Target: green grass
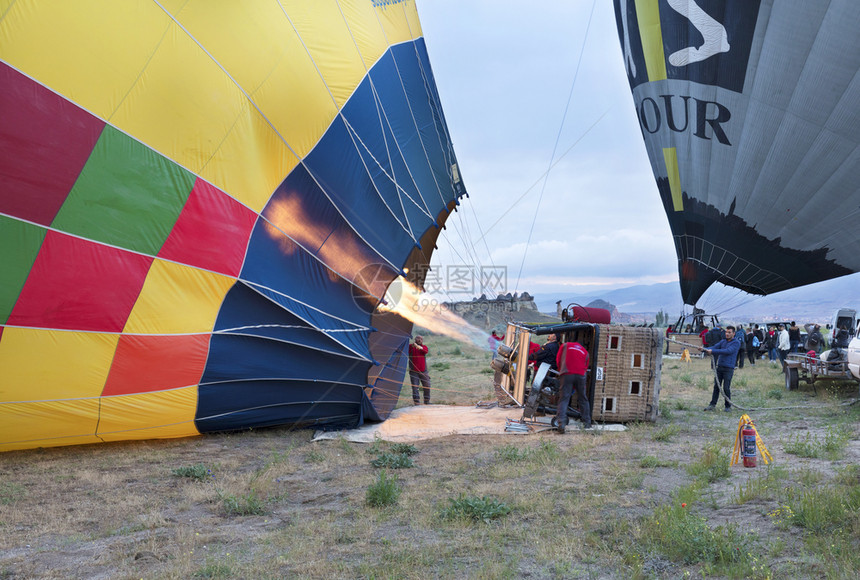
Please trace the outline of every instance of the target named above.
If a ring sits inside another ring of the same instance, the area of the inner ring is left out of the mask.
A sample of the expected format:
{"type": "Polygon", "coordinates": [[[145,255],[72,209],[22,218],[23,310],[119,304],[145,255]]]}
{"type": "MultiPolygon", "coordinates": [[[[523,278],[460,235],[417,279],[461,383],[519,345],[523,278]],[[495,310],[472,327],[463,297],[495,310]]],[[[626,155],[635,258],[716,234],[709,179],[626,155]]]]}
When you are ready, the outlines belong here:
{"type": "Polygon", "coordinates": [[[671,461],[661,460],[655,457],[651,456],[646,456],[641,458],[639,463],[639,467],[649,469],[647,468],[669,467],[673,467],[678,463],[675,461],[671,461]]]}
{"type": "Polygon", "coordinates": [[[455,520],[467,520],[478,522],[490,523],[491,520],[502,518],[510,513],[512,509],[504,503],[494,498],[485,496],[481,497],[469,497],[462,495],[455,499],[449,499],[449,505],[442,510],[441,515],[442,519],[455,520]]]}
{"type": "Polygon", "coordinates": [[[177,477],[182,477],[194,479],[201,481],[211,477],[211,471],[205,464],[199,463],[191,466],[185,466],[173,469],[172,474],[177,477]]]}
{"type": "Polygon", "coordinates": [[[790,476],[788,469],[784,466],[778,465],[772,463],[763,471],[758,472],[757,476],[749,478],[745,483],[741,483],[737,488],[737,497],[736,502],[740,504],[755,500],[774,500],[790,476]]]}
{"type": "Polygon", "coordinates": [[[220,491],[216,492],[226,514],[238,516],[257,515],[262,515],[266,513],[264,502],[253,489],[245,494],[231,494],[220,491]]]}
{"type": "Polygon", "coordinates": [[[730,469],[730,457],[729,446],[720,442],[713,442],[704,448],[698,459],[694,462],[688,465],[687,470],[690,475],[710,483],[726,478],[731,474],[730,469]]]}
{"type": "Polygon", "coordinates": [[[667,424],[654,433],[653,438],[655,441],[666,442],[670,441],[681,432],[681,425],[674,423],[667,424]]]}
{"type": "Polygon", "coordinates": [[[372,466],[379,468],[385,467],[393,469],[410,468],[414,466],[414,462],[409,455],[402,453],[398,453],[384,452],[370,462],[372,466]]]}
{"type": "Polygon", "coordinates": [[[10,505],[14,504],[25,497],[25,489],[22,485],[12,482],[0,482],[0,504],[6,505],[10,505]]]}
{"type": "Polygon", "coordinates": [[[690,564],[694,563],[710,567],[713,573],[726,575],[741,572],[741,577],[767,576],[765,574],[756,574],[752,569],[754,564],[753,555],[757,550],[755,546],[756,537],[744,533],[735,525],[711,527],[706,518],[695,513],[689,506],[683,507],[678,503],[659,507],[652,516],[646,519],[642,527],[647,545],[672,561],[690,564]]]}
{"type": "Polygon", "coordinates": [[[393,443],[390,449],[390,452],[396,454],[403,454],[409,456],[418,455],[419,451],[414,445],[405,443],[393,443]]]}
{"type": "Polygon", "coordinates": [[[560,451],[558,446],[555,442],[544,440],[536,447],[524,447],[516,445],[505,445],[496,449],[495,454],[497,460],[507,463],[532,463],[538,465],[544,465],[552,462],[556,460],[560,457],[560,451]]]}
{"type": "Polygon", "coordinates": [[[365,502],[368,506],[375,507],[384,507],[396,504],[401,494],[402,490],[399,484],[396,476],[389,477],[384,469],[379,473],[376,481],[368,487],[365,498],[365,502]]]}
{"type": "Polygon", "coordinates": [[[822,439],[808,432],[803,435],[797,434],[790,436],[784,444],[784,448],[787,453],[806,458],[819,458],[825,456],[832,460],[840,458],[852,434],[844,427],[835,425],[827,427],[822,439]]]}

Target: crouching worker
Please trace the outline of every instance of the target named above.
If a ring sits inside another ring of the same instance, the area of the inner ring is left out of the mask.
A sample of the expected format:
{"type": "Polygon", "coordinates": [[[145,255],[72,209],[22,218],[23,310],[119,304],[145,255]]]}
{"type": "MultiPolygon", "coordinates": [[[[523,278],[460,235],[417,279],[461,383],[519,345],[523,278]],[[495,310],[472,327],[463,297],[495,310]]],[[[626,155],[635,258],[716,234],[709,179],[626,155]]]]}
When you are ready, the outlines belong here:
{"type": "Polygon", "coordinates": [[[560,346],[557,357],[557,363],[559,371],[559,384],[561,385],[556,417],[557,428],[559,433],[564,433],[568,422],[568,409],[574,389],[578,392],[581,416],[585,429],[591,428],[591,409],[586,390],[586,383],[585,376],[589,361],[589,353],[579,342],[567,342],[560,346]]]}

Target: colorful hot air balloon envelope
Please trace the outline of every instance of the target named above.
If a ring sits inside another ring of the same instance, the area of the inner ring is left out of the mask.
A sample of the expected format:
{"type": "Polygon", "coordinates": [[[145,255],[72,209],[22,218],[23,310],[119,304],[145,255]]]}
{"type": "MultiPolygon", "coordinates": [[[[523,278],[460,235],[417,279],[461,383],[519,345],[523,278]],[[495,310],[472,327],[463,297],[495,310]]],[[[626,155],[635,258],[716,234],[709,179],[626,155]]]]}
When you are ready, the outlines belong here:
{"type": "Polygon", "coordinates": [[[613,0],[623,56],[642,133],[676,245],[682,294],[686,304],[694,304],[715,280],[755,294],[767,294],[860,271],[860,149],[860,83],[856,82],[860,59],[860,3],[849,0],[810,2],[803,0],[613,0]]]}
{"type": "Polygon", "coordinates": [[[186,435],[280,424],[348,426],[385,418],[395,404],[404,375],[411,323],[375,309],[390,282],[406,268],[413,282],[420,283],[441,225],[464,193],[430,66],[414,0],[379,2],[364,0],[253,0],[238,2],[124,0],[71,2],[37,1],[6,3],[0,17],[0,450],[186,435]]]}

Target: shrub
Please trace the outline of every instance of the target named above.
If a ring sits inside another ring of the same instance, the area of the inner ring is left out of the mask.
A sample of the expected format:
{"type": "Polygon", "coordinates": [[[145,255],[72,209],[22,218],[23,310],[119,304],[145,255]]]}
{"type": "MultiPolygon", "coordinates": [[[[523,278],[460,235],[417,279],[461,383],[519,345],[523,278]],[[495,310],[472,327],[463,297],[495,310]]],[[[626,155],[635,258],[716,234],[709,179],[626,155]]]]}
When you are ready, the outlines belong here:
{"type": "Polygon", "coordinates": [[[752,537],[742,533],[733,525],[712,529],[704,518],[679,505],[659,507],[643,527],[646,538],[652,546],[671,560],[687,563],[707,563],[725,567],[747,562],[751,559],[752,537]]]}
{"type": "Polygon", "coordinates": [[[402,491],[396,476],[389,477],[384,469],[380,472],[376,481],[367,488],[365,501],[367,505],[373,507],[382,507],[396,504],[402,491]]]}
{"type": "Polygon", "coordinates": [[[184,477],[199,480],[207,479],[211,475],[211,471],[204,464],[200,463],[195,465],[176,468],[172,470],[172,475],[179,477],[184,477]]]}
{"type": "Polygon", "coordinates": [[[257,496],[256,492],[253,490],[245,494],[239,495],[227,494],[218,490],[217,494],[227,514],[228,515],[263,515],[265,512],[263,500],[257,496]]]}
{"type": "Polygon", "coordinates": [[[404,454],[408,456],[416,455],[419,451],[415,446],[411,444],[401,443],[394,443],[390,449],[391,453],[400,454],[404,454]]]}
{"type": "Polygon", "coordinates": [[[821,444],[813,437],[811,433],[807,432],[802,438],[799,433],[789,437],[785,443],[784,448],[787,453],[807,458],[818,458],[821,452],[821,444]]]}
{"type": "Polygon", "coordinates": [[[435,362],[430,365],[433,370],[440,371],[444,371],[449,369],[450,367],[450,363],[446,362],[435,362]]]}
{"type": "Polygon", "coordinates": [[[698,461],[688,466],[687,471],[693,476],[704,480],[711,483],[730,476],[730,459],[728,450],[724,448],[719,442],[714,442],[705,447],[698,461]]]}
{"type": "Polygon", "coordinates": [[[505,504],[494,498],[486,497],[467,497],[462,495],[455,499],[449,499],[449,504],[442,512],[443,519],[462,519],[488,523],[492,520],[500,518],[505,516],[511,512],[511,508],[505,504]]]}
{"type": "Polygon", "coordinates": [[[385,452],[375,459],[371,460],[371,465],[375,467],[384,467],[393,469],[410,468],[414,466],[413,460],[406,453],[397,453],[385,452]]]}
{"type": "Polygon", "coordinates": [[[641,458],[639,464],[640,468],[646,468],[669,467],[675,465],[675,461],[665,461],[653,456],[646,456],[641,458]]]}
{"type": "Polygon", "coordinates": [[[670,440],[671,438],[680,433],[681,429],[680,425],[676,424],[670,424],[663,427],[656,432],[653,437],[655,441],[665,442],[670,440]]]}

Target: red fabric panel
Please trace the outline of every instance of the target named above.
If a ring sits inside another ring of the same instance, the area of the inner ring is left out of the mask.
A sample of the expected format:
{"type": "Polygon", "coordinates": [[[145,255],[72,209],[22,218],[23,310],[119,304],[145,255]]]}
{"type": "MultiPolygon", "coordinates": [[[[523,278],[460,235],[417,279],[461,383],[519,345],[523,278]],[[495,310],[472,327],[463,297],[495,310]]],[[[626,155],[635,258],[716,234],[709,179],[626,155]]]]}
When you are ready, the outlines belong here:
{"type": "Polygon", "coordinates": [[[611,324],[611,314],[609,310],[601,308],[573,306],[573,320],[581,322],[586,322],[600,324],[611,324]]]}
{"type": "Polygon", "coordinates": [[[241,270],[245,252],[257,215],[252,211],[207,182],[197,179],[182,212],[158,255],[159,257],[232,276],[238,276],[241,270]]]}
{"type": "Polygon", "coordinates": [[[50,225],[66,198],[87,160],[104,127],[104,123],[75,105],[0,62],[0,111],[3,119],[0,125],[0,212],[43,225],[50,225]]]}
{"type": "Polygon", "coordinates": [[[143,393],[197,385],[204,370],[208,352],[209,334],[199,335],[154,336],[144,335],[121,335],[117,349],[102,396],[143,393]]]}
{"type": "Polygon", "coordinates": [[[8,325],[108,332],[121,332],[142,287],[153,258],[137,254],[48,230],[43,244],[8,321],[8,325]]]}

